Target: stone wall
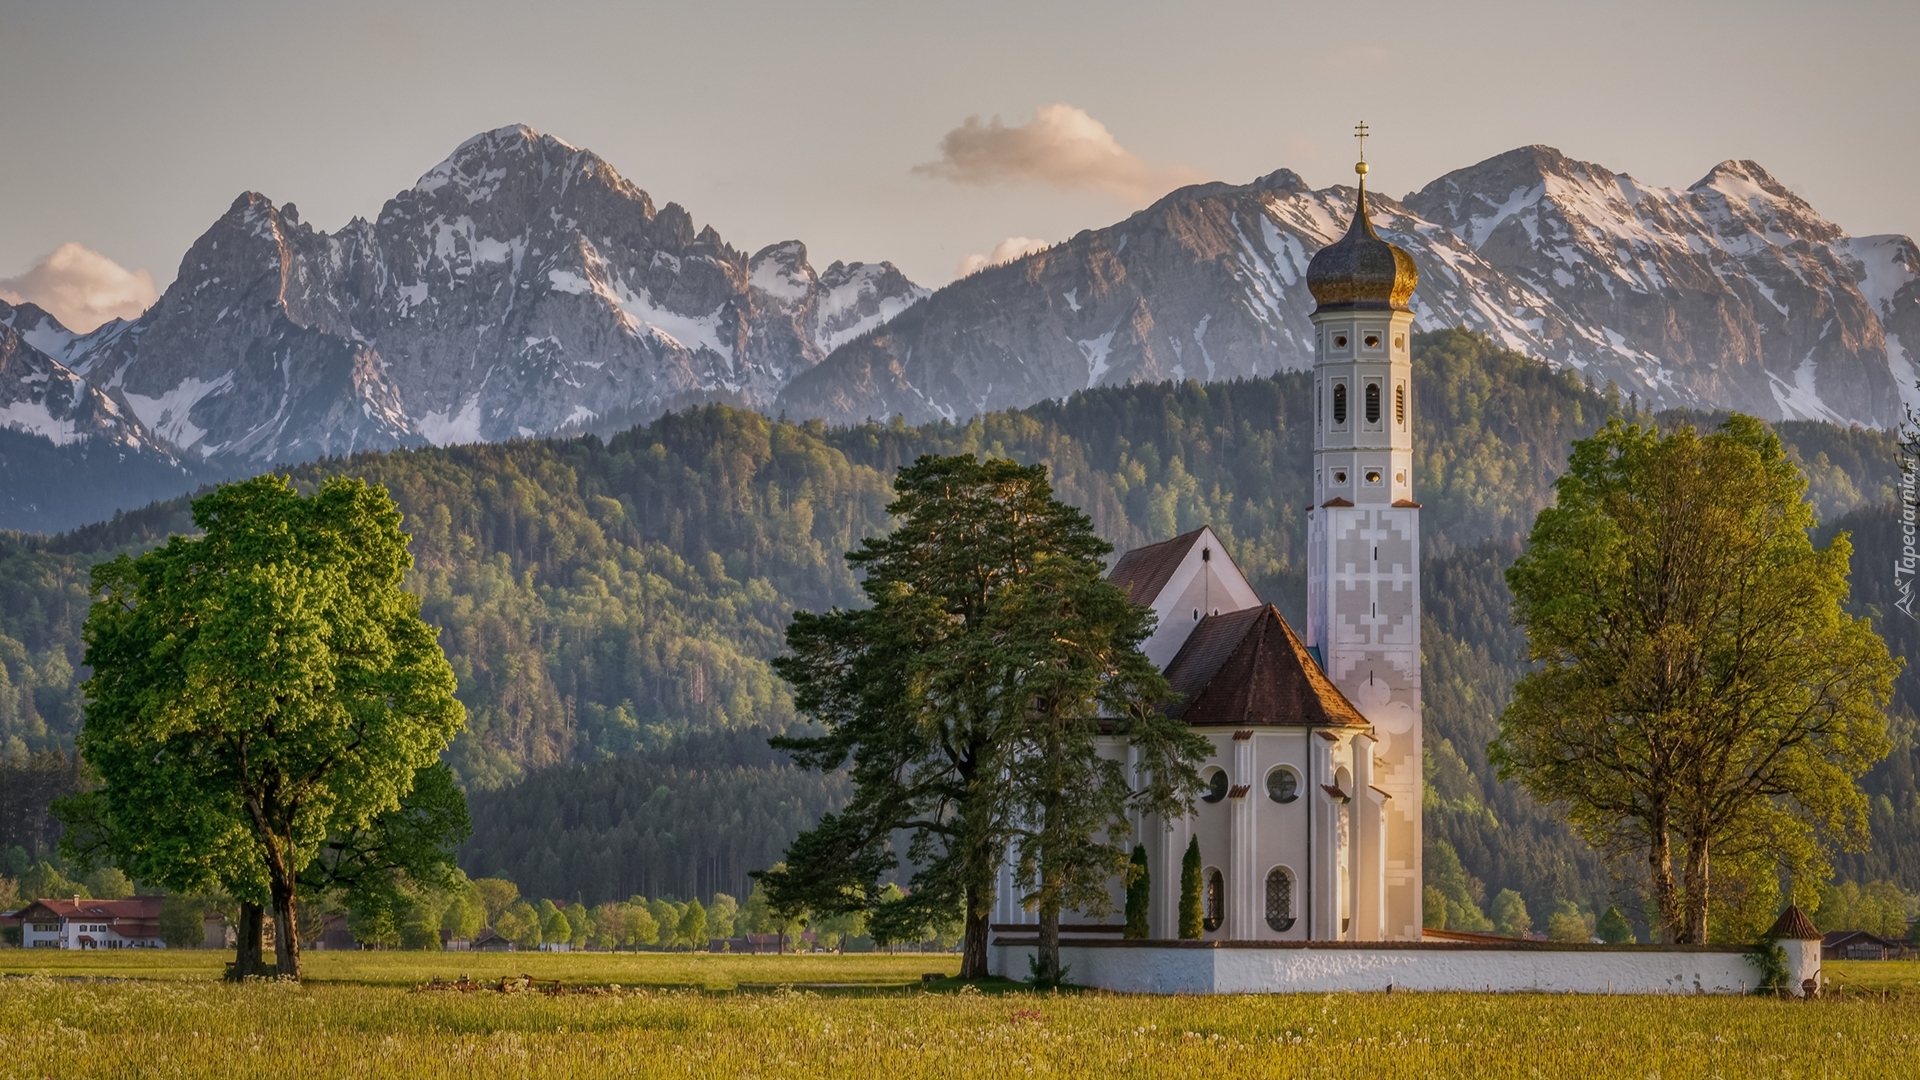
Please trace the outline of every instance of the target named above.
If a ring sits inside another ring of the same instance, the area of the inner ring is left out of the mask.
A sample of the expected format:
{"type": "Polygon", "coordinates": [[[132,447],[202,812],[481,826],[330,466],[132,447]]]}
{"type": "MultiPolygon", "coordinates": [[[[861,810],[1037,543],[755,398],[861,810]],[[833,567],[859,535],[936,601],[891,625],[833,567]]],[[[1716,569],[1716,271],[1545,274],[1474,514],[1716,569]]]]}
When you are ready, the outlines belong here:
{"type": "MultiPolygon", "coordinates": [[[[1744,949],[1729,947],[1666,948],[1565,945],[1532,942],[1497,945],[1433,942],[1288,945],[1271,943],[1083,940],[1062,943],[1062,958],[1071,984],[1122,992],[1177,994],[1418,990],[1422,991],[1672,994],[1751,992],[1760,980],[1758,971],[1744,949]]],[[[1035,947],[1030,937],[997,938],[991,953],[993,972],[1008,978],[1025,979],[1035,947]]],[[[1784,941],[1792,987],[1819,976],[1818,942],[1784,941]]]]}

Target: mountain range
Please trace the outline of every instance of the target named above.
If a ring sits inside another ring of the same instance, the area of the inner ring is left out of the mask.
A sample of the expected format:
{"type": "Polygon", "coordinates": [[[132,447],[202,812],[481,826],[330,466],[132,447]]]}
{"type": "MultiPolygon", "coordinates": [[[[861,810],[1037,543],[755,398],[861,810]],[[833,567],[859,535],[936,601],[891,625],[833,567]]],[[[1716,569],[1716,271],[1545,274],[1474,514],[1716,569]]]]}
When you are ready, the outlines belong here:
{"type": "MultiPolygon", "coordinates": [[[[618,430],[672,410],[710,401],[842,423],[897,415],[917,424],[1058,399],[1091,387],[1168,380],[1223,380],[1302,369],[1310,363],[1305,267],[1313,252],[1342,233],[1358,194],[1342,184],[1316,190],[1284,168],[1248,184],[1183,187],[1123,221],[929,292],[886,262],[812,266],[799,240],[742,253],[676,203],[660,206],[595,154],[519,125],[470,138],[379,211],[328,234],[303,223],[296,208],[248,191],[191,246],[167,292],[142,316],[76,335],[34,305],[0,306],[0,527],[52,532],[221,478],[349,452],[618,430]]],[[[1419,264],[1418,326],[1469,328],[1657,408],[1736,409],[1767,417],[1891,428],[1920,396],[1920,249],[1906,236],[1849,237],[1752,161],[1725,161],[1688,189],[1659,188],[1535,145],[1445,175],[1399,201],[1368,193],[1377,226],[1419,264]]]]}

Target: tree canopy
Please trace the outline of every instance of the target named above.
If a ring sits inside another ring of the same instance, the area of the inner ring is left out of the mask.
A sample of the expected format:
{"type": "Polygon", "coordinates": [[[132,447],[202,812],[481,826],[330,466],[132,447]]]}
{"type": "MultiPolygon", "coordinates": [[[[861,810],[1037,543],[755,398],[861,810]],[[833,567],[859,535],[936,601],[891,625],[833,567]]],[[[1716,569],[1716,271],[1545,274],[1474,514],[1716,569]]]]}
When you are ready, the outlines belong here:
{"type": "Polygon", "coordinates": [[[871,908],[876,938],[915,939],[957,909],[965,920],[962,977],[983,977],[995,881],[1012,839],[1019,836],[1021,871],[1044,913],[1087,900],[1125,866],[1126,850],[1107,839],[1133,799],[1131,777],[1093,752],[1102,717],[1146,752],[1152,777],[1140,790],[1155,805],[1172,805],[1192,783],[1199,751],[1155,710],[1166,684],[1135,648],[1151,629],[1149,618],[1102,577],[1101,557],[1111,552],[1085,515],[1055,498],[1044,467],[965,455],[923,457],[896,475],[895,531],[867,539],[849,555],[871,607],[796,614],[787,636],[792,653],[773,662],[793,687],[796,708],[823,727],[823,734],[775,740],[804,764],[824,770],[850,763],[854,792],[846,807],[794,841],[784,869],[765,875],[774,907],[822,914],[871,908]],[[880,879],[901,860],[889,841],[904,829],[912,889],[898,900],[880,901],[880,879]]]}
{"type": "Polygon", "coordinates": [[[136,559],[123,556],[95,568],[96,602],[87,622],[88,706],[78,748],[102,784],[73,810],[97,830],[114,862],[144,879],[187,892],[216,887],[256,906],[271,902],[276,922],[276,970],[298,976],[298,879],[330,838],[358,833],[401,806],[421,769],[431,765],[464,723],[453,674],[415,598],[400,588],[410,558],[399,512],[385,492],[358,480],[332,479],[304,498],[282,477],[267,476],[217,489],[193,504],[200,537],[178,537],[136,559]]]}
{"type": "Polygon", "coordinates": [[[1492,752],[1503,777],[1518,778],[1539,800],[1564,806],[1581,835],[1605,853],[1638,861],[1666,942],[1704,943],[1713,916],[1729,937],[1759,930],[1776,909],[1779,875],[1790,875],[1795,898],[1811,908],[1831,871],[1826,855],[1833,841],[1859,846],[1867,837],[1868,803],[1855,781],[1890,749],[1885,708],[1899,666],[1866,620],[1846,613],[1850,547],[1844,534],[1817,548],[1805,481],[1773,432],[1754,419],[1736,415],[1706,437],[1684,425],[1665,432],[1616,420],[1576,445],[1567,471],[1507,576],[1535,668],[1517,682],[1492,752]]]}

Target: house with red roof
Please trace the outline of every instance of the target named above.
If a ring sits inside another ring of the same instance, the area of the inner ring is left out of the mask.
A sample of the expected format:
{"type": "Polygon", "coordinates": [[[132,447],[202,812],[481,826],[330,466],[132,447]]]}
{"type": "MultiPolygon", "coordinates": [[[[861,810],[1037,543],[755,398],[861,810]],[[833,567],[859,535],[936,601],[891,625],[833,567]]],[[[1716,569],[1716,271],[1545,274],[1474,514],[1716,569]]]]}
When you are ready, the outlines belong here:
{"type": "Polygon", "coordinates": [[[165,948],[158,925],[162,898],[158,896],[140,896],[120,900],[66,899],[38,899],[19,910],[23,948],[77,949],[165,948]]]}

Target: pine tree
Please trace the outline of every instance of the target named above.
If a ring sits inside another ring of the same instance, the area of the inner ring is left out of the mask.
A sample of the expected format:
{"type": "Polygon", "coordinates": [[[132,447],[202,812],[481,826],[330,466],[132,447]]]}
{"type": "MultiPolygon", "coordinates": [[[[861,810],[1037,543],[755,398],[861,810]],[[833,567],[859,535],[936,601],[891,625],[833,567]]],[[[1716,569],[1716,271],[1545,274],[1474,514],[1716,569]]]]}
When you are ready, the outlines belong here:
{"type": "Polygon", "coordinates": [[[1201,938],[1204,928],[1202,888],[1202,859],[1197,836],[1191,838],[1182,861],[1179,915],[1179,935],[1181,939],[1196,940],[1201,938]]]}
{"type": "Polygon", "coordinates": [[[1126,894],[1125,923],[1124,937],[1130,939],[1145,939],[1150,936],[1149,909],[1151,892],[1150,875],[1147,853],[1143,845],[1136,844],[1131,855],[1129,877],[1126,894]]]}

